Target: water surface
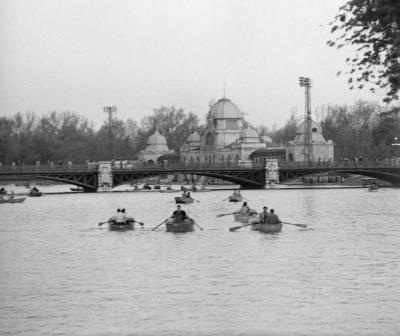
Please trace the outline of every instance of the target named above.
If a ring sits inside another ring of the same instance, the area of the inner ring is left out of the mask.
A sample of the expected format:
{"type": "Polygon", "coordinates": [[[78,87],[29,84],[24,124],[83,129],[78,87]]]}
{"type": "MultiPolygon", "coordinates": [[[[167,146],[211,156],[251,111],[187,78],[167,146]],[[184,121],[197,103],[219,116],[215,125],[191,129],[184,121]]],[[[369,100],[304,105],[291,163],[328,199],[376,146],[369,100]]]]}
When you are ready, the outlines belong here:
{"type": "Polygon", "coordinates": [[[112,216],[116,208],[124,208],[151,229],[169,216],[175,206],[171,201],[176,194],[146,193],[113,193],[46,195],[38,198],[29,198],[22,204],[0,204],[0,335],[282,335],[398,335],[400,331],[400,270],[399,265],[400,227],[400,189],[382,189],[373,193],[360,189],[330,189],[326,190],[276,190],[242,191],[252,207],[259,210],[265,205],[276,210],[281,219],[288,222],[309,224],[309,230],[285,224],[281,233],[273,235],[250,231],[247,227],[230,233],[228,228],[237,225],[230,216],[217,218],[215,214],[235,212],[239,205],[221,201],[231,193],[224,191],[192,194],[199,202],[183,207],[205,229],[183,234],[166,233],[163,225],[156,231],[111,232],[96,224],[112,216]]]}

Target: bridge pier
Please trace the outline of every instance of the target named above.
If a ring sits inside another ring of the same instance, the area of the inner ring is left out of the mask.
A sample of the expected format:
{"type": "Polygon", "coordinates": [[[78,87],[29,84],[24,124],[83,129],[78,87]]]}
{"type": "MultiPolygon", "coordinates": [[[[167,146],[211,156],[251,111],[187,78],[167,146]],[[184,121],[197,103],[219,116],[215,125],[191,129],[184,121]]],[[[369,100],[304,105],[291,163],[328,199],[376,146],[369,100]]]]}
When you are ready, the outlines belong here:
{"type": "Polygon", "coordinates": [[[266,162],[265,169],[265,189],[270,189],[274,188],[276,184],[279,184],[279,166],[278,159],[266,159],[265,162],[266,162]]]}
{"type": "Polygon", "coordinates": [[[112,191],[113,186],[113,182],[112,165],[110,161],[100,161],[98,165],[98,191],[103,192],[108,192],[112,191]]]}

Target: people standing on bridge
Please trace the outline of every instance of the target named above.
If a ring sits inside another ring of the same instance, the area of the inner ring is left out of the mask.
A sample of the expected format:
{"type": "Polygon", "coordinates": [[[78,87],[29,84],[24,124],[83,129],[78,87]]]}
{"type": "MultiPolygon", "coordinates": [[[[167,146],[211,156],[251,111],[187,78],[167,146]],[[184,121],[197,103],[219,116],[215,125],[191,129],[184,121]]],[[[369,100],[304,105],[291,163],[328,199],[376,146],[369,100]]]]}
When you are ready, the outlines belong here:
{"type": "Polygon", "coordinates": [[[9,199],[14,199],[14,192],[12,189],[10,193],[9,199]]]}
{"type": "Polygon", "coordinates": [[[271,209],[267,220],[267,224],[272,224],[270,225],[281,223],[281,222],[278,216],[274,213],[274,209],[271,209]]]}
{"type": "Polygon", "coordinates": [[[269,219],[270,213],[268,212],[268,208],[269,207],[265,206],[264,205],[263,210],[259,215],[259,218],[260,224],[266,224],[268,221],[268,217],[269,219]]]}

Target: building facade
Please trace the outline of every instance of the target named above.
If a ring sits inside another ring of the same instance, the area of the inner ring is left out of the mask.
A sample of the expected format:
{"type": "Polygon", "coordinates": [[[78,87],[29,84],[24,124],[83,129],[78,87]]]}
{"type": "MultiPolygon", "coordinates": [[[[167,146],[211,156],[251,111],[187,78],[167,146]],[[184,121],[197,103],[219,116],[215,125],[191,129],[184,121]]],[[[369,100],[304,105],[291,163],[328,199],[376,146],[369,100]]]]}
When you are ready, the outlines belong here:
{"type": "Polygon", "coordinates": [[[243,126],[243,115],[239,108],[230,100],[224,97],[219,100],[211,107],[207,116],[207,120],[206,127],[200,132],[193,132],[186,140],[180,151],[181,161],[185,163],[219,163],[227,165],[250,160],[250,154],[256,150],[262,148],[266,148],[266,143],[260,139],[258,132],[254,128],[243,126]]]}
{"type": "MultiPolygon", "coordinates": [[[[311,140],[309,148],[310,154],[310,161],[329,161],[334,159],[334,144],[332,140],[325,140],[322,134],[322,130],[321,126],[317,123],[311,119],[311,140]]],[[[308,158],[306,152],[306,138],[305,140],[306,132],[306,124],[304,120],[297,128],[295,140],[289,141],[286,145],[286,161],[308,161],[308,158]]]]}

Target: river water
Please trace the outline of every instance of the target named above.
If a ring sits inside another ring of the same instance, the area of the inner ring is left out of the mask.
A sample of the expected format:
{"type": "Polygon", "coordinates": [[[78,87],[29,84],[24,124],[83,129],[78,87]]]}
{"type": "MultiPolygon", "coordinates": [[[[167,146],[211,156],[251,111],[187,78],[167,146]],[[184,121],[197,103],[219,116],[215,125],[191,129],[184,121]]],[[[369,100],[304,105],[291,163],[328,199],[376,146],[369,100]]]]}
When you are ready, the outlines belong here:
{"type": "Polygon", "coordinates": [[[162,225],[158,231],[140,230],[128,232],[113,232],[96,224],[114,214],[116,208],[125,208],[149,229],[162,222],[176,206],[170,201],[179,194],[165,194],[149,192],[45,195],[37,198],[29,198],[22,204],[0,204],[0,335],[398,335],[400,331],[400,189],[388,188],[373,192],[360,188],[354,189],[242,191],[252,207],[258,210],[264,205],[275,209],[282,220],[293,223],[307,223],[308,230],[285,224],[281,233],[273,235],[250,231],[248,227],[230,233],[228,228],[237,225],[230,216],[217,218],[216,214],[234,212],[240,206],[222,200],[230,194],[229,190],[193,194],[199,202],[184,207],[204,230],[181,234],[167,233],[162,225]]]}

